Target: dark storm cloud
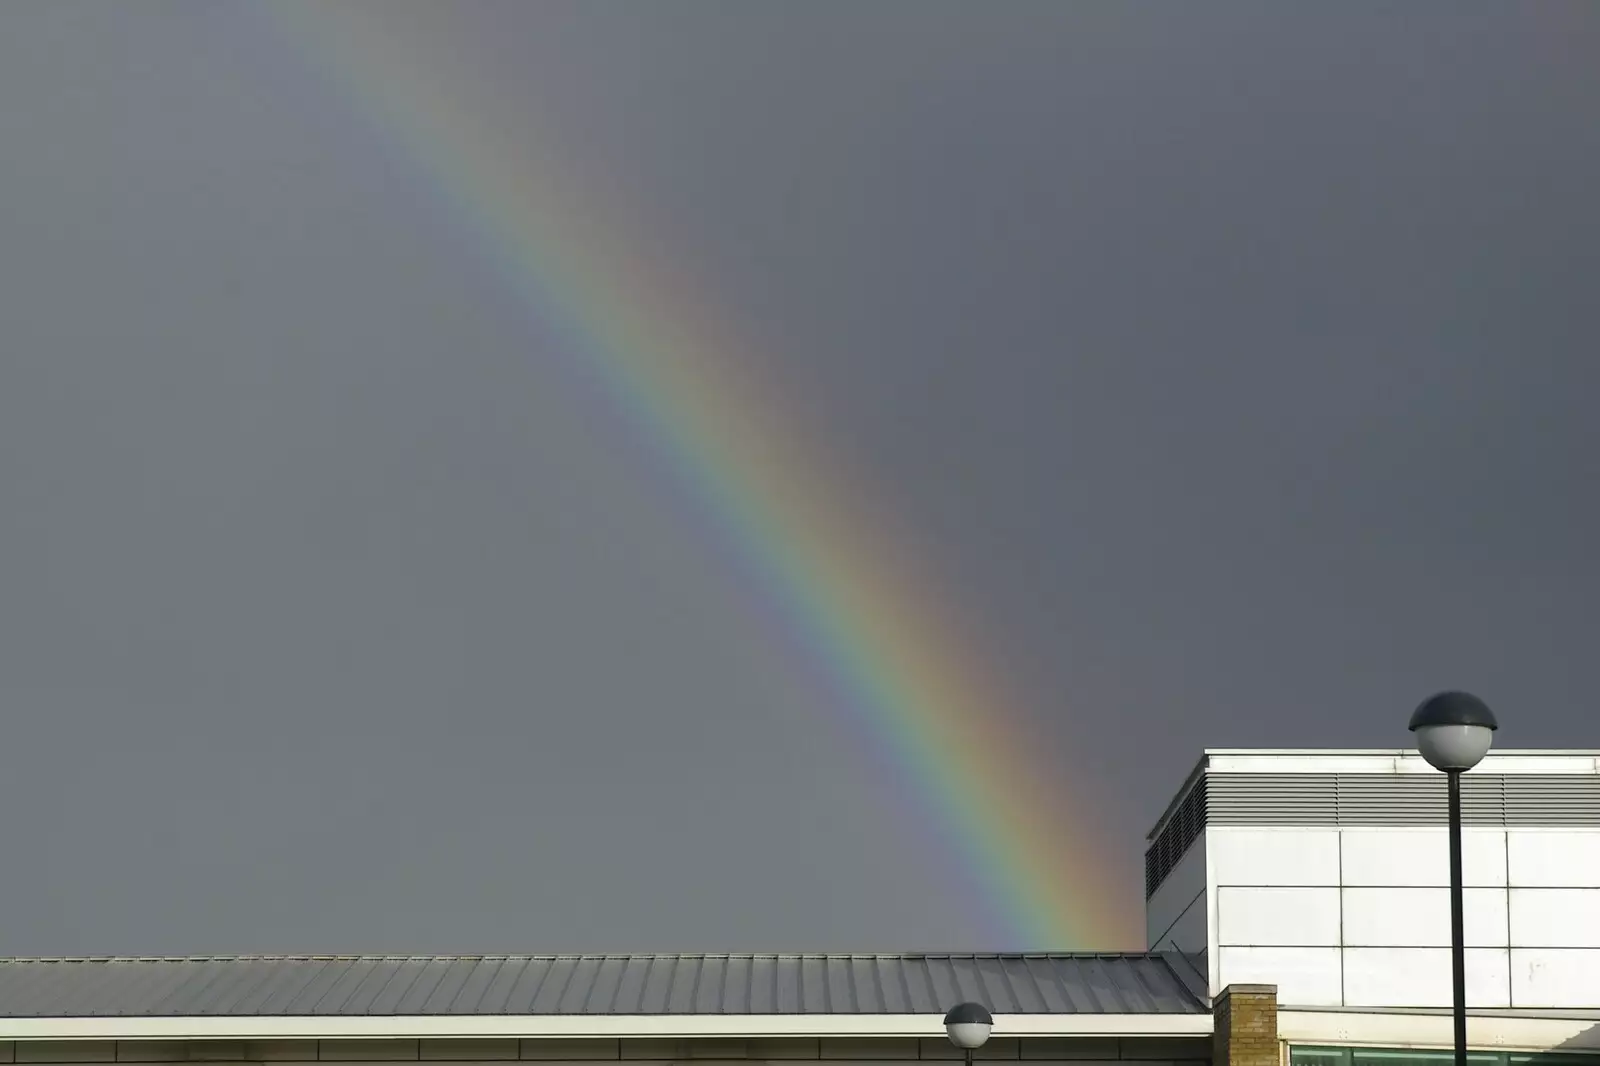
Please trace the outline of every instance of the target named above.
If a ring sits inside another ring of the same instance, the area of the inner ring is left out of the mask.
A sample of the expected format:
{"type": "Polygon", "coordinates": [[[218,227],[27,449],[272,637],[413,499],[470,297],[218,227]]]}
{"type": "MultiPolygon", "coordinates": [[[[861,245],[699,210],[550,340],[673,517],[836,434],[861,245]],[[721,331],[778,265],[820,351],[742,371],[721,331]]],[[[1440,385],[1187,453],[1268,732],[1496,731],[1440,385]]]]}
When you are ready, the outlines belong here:
{"type": "MultiPolygon", "coordinates": [[[[1078,815],[1123,849],[1132,894],[1141,834],[1203,745],[1398,745],[1411,704],[1441,685],[1477,688],[1500,709],[1510,745],[1595,746],[1583,666],[1596,639],[1597,274],[1600,26],[1587,4],[1346,6],[585,4],[459,4],[497,84],[558,130],[571,159],[647,221],[792,389],[794,408],[887,500],[985,650],[1033,699],[1035,727],[1103,808],[1078,815]]],[[[998,928],[951,929],[970,888],[935,842],[909,832],[855,736],[816,710],[824,690],[761,618],[665,480],[545,369],[553,346],[380,137],[238,12],[177,3],[117,8],[35,2],[0,9],[0,589],[0,687],[10,727],[0,784],[13,907],[5,952],[977,947],[998,928]]]]}

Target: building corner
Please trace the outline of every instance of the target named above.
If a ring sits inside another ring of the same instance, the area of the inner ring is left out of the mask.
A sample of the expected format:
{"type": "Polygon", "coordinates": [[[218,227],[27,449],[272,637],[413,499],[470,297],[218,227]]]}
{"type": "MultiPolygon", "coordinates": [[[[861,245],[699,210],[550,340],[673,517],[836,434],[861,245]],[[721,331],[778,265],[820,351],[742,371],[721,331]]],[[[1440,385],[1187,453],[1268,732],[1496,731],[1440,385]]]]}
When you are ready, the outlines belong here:
{"type": "Polygon", "coordinates": [[[1232,984],[1223,988],[1213,1001],[1213,1066],[1280,1066],[1281,1053],[1278,1030],[1276,986],[1267,984],[1232,984]]]}

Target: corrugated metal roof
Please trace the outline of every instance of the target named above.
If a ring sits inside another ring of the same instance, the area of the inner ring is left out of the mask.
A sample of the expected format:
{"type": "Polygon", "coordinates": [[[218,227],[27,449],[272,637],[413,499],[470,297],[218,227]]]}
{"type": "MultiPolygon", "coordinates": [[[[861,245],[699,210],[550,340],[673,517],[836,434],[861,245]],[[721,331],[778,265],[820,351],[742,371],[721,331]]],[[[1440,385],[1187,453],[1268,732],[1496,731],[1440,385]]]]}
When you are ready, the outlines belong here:
{"type": "Polygon", "coordinates": [[[1206,1009],[1166,957],[1140,954],[740,955],[674,955],[217,957],[0,960],[0,1018],[260,1016],[938,1014],[961,1000],[979,1000],[997,1014],[1198,1013],[1206,1009]]]}

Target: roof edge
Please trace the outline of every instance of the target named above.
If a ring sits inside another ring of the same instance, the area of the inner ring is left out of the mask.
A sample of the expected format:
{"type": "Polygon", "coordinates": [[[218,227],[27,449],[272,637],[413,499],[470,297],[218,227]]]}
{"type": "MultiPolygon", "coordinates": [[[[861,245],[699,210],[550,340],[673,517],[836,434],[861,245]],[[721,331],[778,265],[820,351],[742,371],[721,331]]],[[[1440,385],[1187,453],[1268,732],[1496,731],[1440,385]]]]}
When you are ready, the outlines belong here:
{"type": "MultiPolygon", "coordinates": [[[[1414,747],[1396,748],[1203,748],[1204,756],[1273,756],[1314,757],[1319,756],[1342,757],[1357,756],[1422,758],[1414,747]]],[[[1495,747],[1487,756],[1540,757],[1600,758],[1600,749],[1520,749],[1495,747]]]]}
{"type": "Polygon", "coordinates": [[[147,964],[253,962],[333,962],[337,961],[432,962],[527,960],[545,961],[594,960],[693,959],[920,960],[1006,960],[1039,959],[1086,960],[1159,959],[1163,952],[1130,949],[1124,951],[1070,950],[858,952],[727,952],[705,951],[671,952],[468,953],[316,953],[70,956],[0,956],[0,964],[97,964],[112,963],[147,964]]]}
{"type": "MultiPolygon", "coordinates": [[[[649,1015],[297,1016],[167,1016],[44,1018],[0,1018],[0,1040],[243,1040],[549,1038],[879,1037],[945,1038],[942,1013],[921,1014],[649,1015]]],[[[1137,1013],[996,1014],[994,1037],[1154,1036],[1211,1036],[1213,1015],[1206,1011],[1137,1013]]]]}
{"type": "Polygon", "coordinates": [[[1204,776],[1213,754],[1227,754],[1228,752],[1206,749],[1170,800],[1152,828],[1144,837],[1147,844],[1153,843],[1177,809],[1195,785],[1204,776]]]}

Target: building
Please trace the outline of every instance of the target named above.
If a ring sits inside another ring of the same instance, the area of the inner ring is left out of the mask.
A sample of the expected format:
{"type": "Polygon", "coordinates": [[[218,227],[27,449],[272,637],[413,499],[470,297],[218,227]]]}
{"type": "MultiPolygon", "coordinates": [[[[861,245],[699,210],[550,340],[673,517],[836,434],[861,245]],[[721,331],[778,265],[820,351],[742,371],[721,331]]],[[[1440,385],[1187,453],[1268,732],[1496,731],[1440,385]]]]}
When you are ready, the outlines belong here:
{"type": "MultiPolygon", "coordinates": [[[[1301,1007],[1368,1009],[1446,1007],[1451,1003],[1449,876],[1445,788],[1440,775],[1413,752],[1207,751],[1149,837],[1146,865],[1148,946],[1196,956],[1213,994],[1232,983],[1274,983],[1281,1002],[1301,1007]]],[[[1463,862],[1468,1003],[1486,1009],[1600,1009],[1600,759],[1588,752],[1505,752],[1491,755],[1463,780],[1463,862]]]]}
{"type": "MultiPolygon", "coordinates": [[[[0,960],[0,1063],[111,1063],[582,1063],[855,1063],[960,1058],[943,1034],[942,1013],[957,1001],[980,1000],[996,1014],[994,1035],[977,1057],[1054,1066],[1425,1066],[1450,1060],[1449,935],[1442,779],[1408,752],[1207,752],[1150,835],[1146,885],[1149,951],[1123,954],[903,955],[727,955],[0,960]]],[[[1477,1066],[1600,1066],[1600,758],[1594,753],[1508,752],[1492,755],[1464,781],[1471,1044],[1477,1066]]]]}

